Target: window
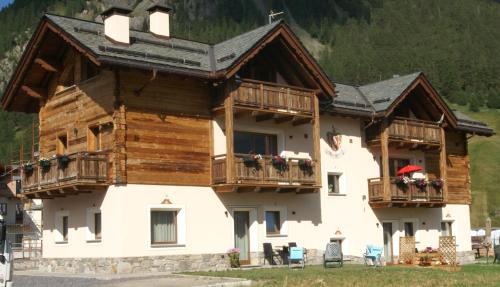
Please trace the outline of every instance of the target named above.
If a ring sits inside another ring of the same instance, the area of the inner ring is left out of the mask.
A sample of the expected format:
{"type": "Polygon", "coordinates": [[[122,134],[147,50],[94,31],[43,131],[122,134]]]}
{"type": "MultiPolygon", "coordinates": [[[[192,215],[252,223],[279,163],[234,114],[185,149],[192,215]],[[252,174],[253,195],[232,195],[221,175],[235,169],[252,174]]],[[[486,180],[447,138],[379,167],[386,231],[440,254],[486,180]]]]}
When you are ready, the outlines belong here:
{"type": "Polygon", "coordinates": [[[340,180],[341,174],[328,173],[328,193],[331,194],[340,194],[340,180]]]}
{"type": "Polygon", "coordinates": [[[404,232],[405,236],[412,236],[416,235],[414,233],[414,226],[413,222],[404,222],[404,232]]]}
{"type": "Polygon", "coordinates": [[[67,154],[68,150],[68,139],[67,135],[59,135],[57,138],[56,149],[56,153],[59,154],[67,154]]]}
{"type": "Polygon", "coordinates": [[[236,131],[234,133],[234,152],[237,153],[246,154],[253,153],[265,155],[277,155],[277,135],[257,133],[236,131]]]}
{"type": "Polygon", "coordinates": [[[453,235],[452,230],[452,222],[450,221],[444,221],[446,222],[441,222],[441,236],[451,236],[453,235]]]}
{"type": "Polygon", "coordinates": [[[15,220],[16,224],[23,224],[24,214],[24,210],[23,203],[16,203],[16,209],[15,220]]]}
{"type": "Polygon", "coordinates": [[[389,161],[389,167],[390,177],[394,177],[397,175],[397,171],[406,166],[410,164],[410,160],[408,159],[402,159],[394,158],[390,158],[389,161]]]}
{"type": "Polygon", "coordinates": [[[92,127],[89,127],[88,131],[87,140],[87,147],[88,151],[97,151],[101,150],[101,135],[100,126],[96,126],[92,127]]]}
{"type": "Polygon", "coordinates": [[[101,210],[98,208],[94,207],[92,208],[88,208],[87,211],[87,234],[86,238],[87,242],[97,242],[101,241],[102,237],[101,232],[102,234],[102,222],[101,217],[102,219],[101,210]]]}
{"type": "Polygon", "coordinates": [[[162,211],[154,210],[151,213],[151,244],[177,244],[177,211],[161,210],[162,211]]]}
{"type": "Polygon", "coordinates": [[[94,216],[95,236],[96,241],[97,240],[101,240],[101,213],[99,212],[100,213],[95,213],[94,216]]]}
{"type": "Polygon", "coordinates": [[[265,212],[266,226],[266,233],[269,235],[277,235],[281,233],[280,212],[278,211],[267,211],[265,212]]]}
{"type": "Polygon", "coordinates": [[[5,216],[6,215],[8,210],[7,209],[7,203],[0,203],[0,214],[5,216]]]}
{"type": "Polygon", "coordinates": [[[56,243],[66,243],[68,242],[69,234],[69,212],[67,211],[57,211],[55,215],[55,230],[54,239],[56,243]]]}
{"type": "Polygon", "coordinates": [[[68,240],[68,228],[69,230],[68,221],[68,216],[63,216],[62,219],[62,233],[63,241],[67,242],[68,240]]]}

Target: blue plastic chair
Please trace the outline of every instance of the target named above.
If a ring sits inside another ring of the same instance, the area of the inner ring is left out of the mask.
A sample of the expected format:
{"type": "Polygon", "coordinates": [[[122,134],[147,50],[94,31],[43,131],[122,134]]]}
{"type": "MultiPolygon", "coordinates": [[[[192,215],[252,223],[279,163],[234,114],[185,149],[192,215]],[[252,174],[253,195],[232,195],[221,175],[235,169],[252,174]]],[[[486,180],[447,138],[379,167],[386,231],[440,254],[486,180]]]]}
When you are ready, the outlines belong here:
{"type": "Polygon", "coordinates": [[[367,266],[368,264],[368,260],[371,260],[374,266],[380,266],[382,265],[381,261],[381,257],[383,252],[383,248],[381,247],[370,245],[368,245],[365,253],[364,256],[365,265],[367,266]]]}
{"type": "Polygon", "coordinates": [[[304,255],[304,249],[301,247],[291,247],[289,251],[288,262],[289,269],[291,266],[293,264],[300,264],[302,269],[304,269],[305,264],[304,255]]]}

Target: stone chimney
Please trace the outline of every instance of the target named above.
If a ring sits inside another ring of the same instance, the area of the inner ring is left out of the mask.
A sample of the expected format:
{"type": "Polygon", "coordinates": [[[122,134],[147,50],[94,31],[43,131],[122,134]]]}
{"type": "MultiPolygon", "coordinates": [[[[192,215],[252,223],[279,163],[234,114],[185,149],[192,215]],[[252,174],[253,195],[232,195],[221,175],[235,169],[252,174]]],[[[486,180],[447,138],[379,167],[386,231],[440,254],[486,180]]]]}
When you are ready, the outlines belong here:
{"type": "Polygon", "coordinates": [[[116,43],[125,44],[130,44],[129,28],[129,24],[130,20],[129,15],[132,11],[131,9],[125,7],[113,6],[101,13],[104,23],[104,33],[107,38],[112,41],[116,43]]]}
{"type": "Polygon", "coordinates": [[[169,17],[172,10],[173,9],[166,5],[165,4],[155,3],[146,10],[150,13],[149,18],[150,32],[156,36],[166,38],[170,37],[169,17]]]}

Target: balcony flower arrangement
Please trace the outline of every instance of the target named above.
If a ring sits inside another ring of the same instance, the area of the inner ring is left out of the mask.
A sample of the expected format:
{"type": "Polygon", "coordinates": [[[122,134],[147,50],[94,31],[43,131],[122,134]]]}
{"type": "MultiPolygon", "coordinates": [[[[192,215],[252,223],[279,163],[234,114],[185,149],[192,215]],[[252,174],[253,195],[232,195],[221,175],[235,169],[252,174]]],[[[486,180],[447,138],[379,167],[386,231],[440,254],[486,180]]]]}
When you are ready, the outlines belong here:
{"type": "Polygon", "coordinates": [[[394,179],[394,183],[399,187],[403,189],[406,189],[408,185],[411,181],[409,177],[405,176],[399,176],[394,179]]]}
{"type": "Polygon", "coordinates": [[[240,267],[239,256],[240,258],[240,249],[238,248],[232,248],[227,251],[227,255],[228,255],[230,261],[230,265],[232,268],[236,268],[240,267]]]}
{"type": "Polygon", "coordinates": [[[420,179],[415,179],[414,183],[417,188],[421,191],[425,191],[425,189],[427,185],[427,181],[424,179],[418,178],[420,179]]]}
{"type": "Polygon", "coordinates": [[[33,172],[34,168],[33,164],[30,162],[28,162],[23,165],[23,171],[27,174],[31,174],[33,172]]]}
{"type": "Polygon", "coordinates": [[[50,168],[51,164],[49,159],[47,158],[41,157],[39,160],[39,164],[42,170],[42,171],[47,172],[50,168]]]}
{"type": "Polygon", "coordinates": [[[273,156],[271,161],[273,166],[278,172],[282,173],[286,171],[288,167],[287,165],[287,161],[285,157],[282,157],[278,155],[274,155],[276,156],[273,156]]]}
{"type": "Polygon", "coordinates": [[[442,189],[444,185],[444,181],[441,179],[436,179],[431,181],[431,185],[437,190],[439,191],[442,190],[442,189]]]}
{"type": "Polygon", "coordinates": [[[68,165],[70,160],[68,156],[66,155],[57,155],[57,157],[58,165],[59,169],[65,169],[68,165]]]}
{"type": "Polygon", "coordinates": [[[246,167],[253,167],[257,169],[259,168],[259,160],[263,158],[262,157],[260,154],[251,153],[243,158],[243,162],[246,167]]]}
{"type": "Polygon", "coordinates": [[[310,159],[300,159],[298,162],[299,167],[301,170],[309,175],[313,175],[312,162],[310,159]]]}

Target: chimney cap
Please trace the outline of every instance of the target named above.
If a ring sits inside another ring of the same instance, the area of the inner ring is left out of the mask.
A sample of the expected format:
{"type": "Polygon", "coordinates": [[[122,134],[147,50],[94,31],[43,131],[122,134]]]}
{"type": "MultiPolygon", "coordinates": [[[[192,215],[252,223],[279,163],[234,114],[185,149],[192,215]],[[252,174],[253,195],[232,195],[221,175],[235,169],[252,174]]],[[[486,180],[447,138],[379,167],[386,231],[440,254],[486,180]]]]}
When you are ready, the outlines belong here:
{"type": "Polygon", "coordinates": [[[126,15],[130,14],[133,10],[128,7],[116,5],[112,6],[103,11],[100,15],[105,18],[115,13],[118,14],[126,15]]]}
{"type": "Polygon", "coordinates": [[[161,11],[167,13],[173,11],[173,8],[166,4],[161,1],[153,3],[149,8],[148,8],[145,10],[151,13],[158,11],[161,11]]]}

